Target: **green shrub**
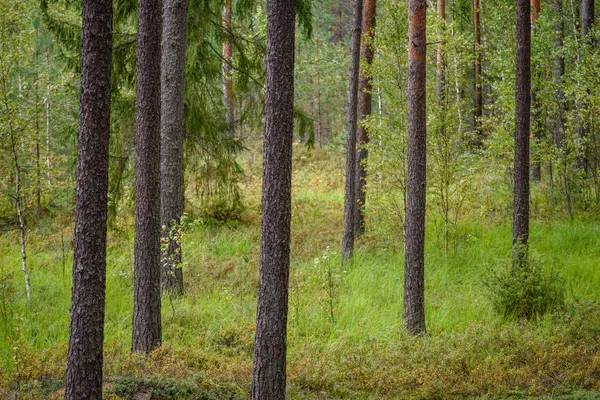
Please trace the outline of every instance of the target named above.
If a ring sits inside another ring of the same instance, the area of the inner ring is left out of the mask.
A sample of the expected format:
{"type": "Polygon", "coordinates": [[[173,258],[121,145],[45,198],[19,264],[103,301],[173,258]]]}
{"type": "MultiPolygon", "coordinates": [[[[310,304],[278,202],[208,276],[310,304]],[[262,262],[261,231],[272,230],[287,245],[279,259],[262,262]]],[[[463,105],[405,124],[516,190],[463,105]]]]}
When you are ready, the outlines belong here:
{"type": "Polygon", "coordinates": [[[565,301],[565,282],[557,271],[553,269],[548,273],[543,269],[540,262],[531,256],[525,263],[514,264],[513,262],[507,262],[502,265],[488,277],[485,283],[489,291],[492,304],[495,311],[506,318],[524,318],[529,320],[540,316],[563,308],[565,301]]]}

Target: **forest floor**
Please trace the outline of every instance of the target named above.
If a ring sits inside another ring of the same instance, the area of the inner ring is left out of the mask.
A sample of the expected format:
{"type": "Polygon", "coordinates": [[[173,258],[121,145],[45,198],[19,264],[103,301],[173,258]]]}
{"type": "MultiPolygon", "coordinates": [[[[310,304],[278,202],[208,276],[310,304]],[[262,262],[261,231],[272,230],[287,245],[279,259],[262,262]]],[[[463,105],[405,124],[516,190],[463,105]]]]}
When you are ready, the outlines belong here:
{"type": "MultiPolygon", "coordinates": [[[[353,263],[342,268],[339,255],[343,207],[343,156],[338,152],[295,150],[292,232],[292,266],[289,303],[288,362],[289,397],[297,399],[370,398],[434,399],[484,398],[600,399],[600,224],[593,220],[539,217],[532,221],[531,249],[544,268],[558,270],[564,280],[567,300],[563,309],[532,321],[506,320],[494,313],[486,285],[493,271],[510,258],[511,238],[510,216],[489,218],[466,215],[457,222],[447,247],[434,218],[429,218],[426,254],[426,293],[427,335],[415,338],[404,333],[402,322],[403,263],[402,238],[395,232],[385,232],[371,217],[367,234],[359,241],[353,263]]],[[[206,399],[247,398],[251,377],[260,234],[259,164],[247,165],[247,177],[243,183],[246,208],[242,221],[223,224],[190,221],[183,238],[185,295],[179,298],[163,297],[163,346],[148,355],[130,354],[133,244],[132,217],[123,219],[109,232],[105,340],[105,398],[206,399]]],[[[0,236],[0,355],[0,398],[61,398],[68,338],[72,256],[72,226],[58,218],[38,225],[28,234],[32,300],[27,302],[22,282],[18,237],[14,232],[0,236]]]]}

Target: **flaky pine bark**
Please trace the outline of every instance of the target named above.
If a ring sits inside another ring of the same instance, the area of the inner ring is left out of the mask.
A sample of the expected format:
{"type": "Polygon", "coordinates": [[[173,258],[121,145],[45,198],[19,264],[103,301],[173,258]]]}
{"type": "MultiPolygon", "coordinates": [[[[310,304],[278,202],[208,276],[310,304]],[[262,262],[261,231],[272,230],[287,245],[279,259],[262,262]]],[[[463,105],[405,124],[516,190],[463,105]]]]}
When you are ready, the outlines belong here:
{"type": "Polygon", "coordinates": [[[481,119],[483,115],[483,102],[482,79],[482,67],[481,44],[481,33],[480,10],[480,0],[473,0],[474,39],[474,49],[475,53],[474,70],[475,74],[474,91],[474,124],[476,136],[476,142],[482,143],[483,139],[483,133],[481,125],[481,119]]]}
{"type": "Polygon", "coordinates": [[[161,283],[164,289],[173,294],[182,294],[184,290],[183,283],[180,220],[183,210],[183,141],[185,125],[184,120],[185,115],[184,108],[186,54],[187,0],[164,0],[163,14],[161,88],[161,208],[162,243],[161,247],[162,275],[161,283]]]}
{"type": "Polygon", "coordinates": [[[345,188],[344,215],[342,249],[342,258],[344,262],[350,259],[353,253],[355,237],[356,233],[355,228],[356,186],[356,142],[357,120],[358,89],[360,58],[360,44],[361,40],[363,0],[354,0],[354,6],[353,27],[351,41],[350,77],[348,91],[347,117],[346,160],[345,188]]]}
{"type": "Polygon", "coordinates": [[[530,188],[529,179],[530,165],[529,152],[531,93],[530,65],[531,37],[530,5],[529,0],[517,0],[516,19],[517,52],[516,57],[516,121],[514,153],[514,183],[513,224],[513,260],[518,261],[524,260],[529,232],[529,200],[530,188]]]}
{"type": "Polygon", "coordinates": [[[112,45],[112,0],[83,0],[82,42],[82,61],[76,192],[72,303],[65,394],[66,400],[102,400],[102,381],[105,295],[108,183],[112,45]]]}
{"type": "Polygon", "coordinates": [[[267,40],[264,133],[264,152],[262,198],[262,214],[260,271],[252,385],[252,400],[270,399],[275,400],[285,399],[286,381],[286,346],[290,252],[291,190],[292,140],[293,130],[294,74],[295,0],[269,0],[267,8],[267,40]]]}
{"type": "Polygon", "coordinates": [[[160,139],[161,135],[160,116],[161,105],[160,92],[161,38],[162,0],[138,0],[138,26],[136,54],[136,143],[135,147],[136,159],[136,196],[135,219],[134,264],[134,306],[132,340],[132,351],[149,352],[161,343],[160,251],[160,139]]]}
{"type": "Polygon", "coordinates": [[[226,122],[230,137],[235,137],[235,120],[232,81],[232,61],[233,49],[232,44],[229,38],[231,34],[232,8],[232,0],[224,0],[224,3],[222,19],[222,27],[224,31],[224,38],[222,46],[222,55],[223,93],[223,102],[226,112],[226,122]]]}
{"type": "Polygon", "coordinates": [[[426,193],[426,14],[427,4],[425,0],[409,0],[409,32],[408,67],[408,158],[407,201],[405,235],[404,305],[404,320],[407,329],[410,333],[417,334],[425,331],[424,290],[424,251],[425,229],[426,193]]]}
{"type": "MultiPolygon", "coordinates": [[[[373,41],[375,33],[376,0],[364,0],[363,8],[362,31],[366,37],[361,46],[361,57],[365,63],[361,65],[361,71],[359,76],[358,107],[358,117],[359,121],[363,121],[371,115],[372,109],[372,82],[366,72],[372,64],[374,55],[374,50],[373,41]]],[[[368,151],[367,147],[369,140],[368,131],[362,122],[357,128],[356,190],[355,222],[356,236],[361,235],[365,230],[364,207],[366,203],[366,183],[367,173],[366,164],[368,156],[368,151]]]]}

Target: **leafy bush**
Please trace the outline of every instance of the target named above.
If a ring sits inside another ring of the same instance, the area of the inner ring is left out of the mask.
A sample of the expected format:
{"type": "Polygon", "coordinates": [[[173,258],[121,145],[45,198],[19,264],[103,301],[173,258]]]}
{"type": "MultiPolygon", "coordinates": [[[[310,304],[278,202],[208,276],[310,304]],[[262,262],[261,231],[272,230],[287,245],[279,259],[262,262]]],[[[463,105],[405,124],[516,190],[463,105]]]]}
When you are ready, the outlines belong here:
{"type": "Polygon", "coordinates": [[[562,308],[565,302],[565,285],[564,281],[557,271],[553,269],[549,272],[544,271],[539,261],[530,257],[526,263],[518,264],[507,262],[495,271],[485,282],[489,292],[494,310],[501,315],[508,318],[520,318],[531,319],[562,308]]]}

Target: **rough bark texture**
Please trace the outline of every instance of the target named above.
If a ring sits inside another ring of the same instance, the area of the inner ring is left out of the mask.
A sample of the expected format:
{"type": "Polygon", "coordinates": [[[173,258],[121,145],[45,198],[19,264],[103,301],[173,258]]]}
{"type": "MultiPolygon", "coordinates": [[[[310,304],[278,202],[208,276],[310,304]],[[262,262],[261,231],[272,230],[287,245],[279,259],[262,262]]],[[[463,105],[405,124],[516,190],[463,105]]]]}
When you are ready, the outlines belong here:
{"type": "Polygon", "coordinates": [[[138,19],[136,79],[136,197],[134,259],[134,305],[132,343],[132,351],[150,351],[161,343],[160,250],[160,112],[161,107],[160,98],[161,32],[162,0],[139,0],[138,5],[138,19]]]}
{"type": "Polygon", "coordinates": [[[222,56],[223,60],[222,64],[223,84],[223,102],[226,112],[226,122],[231,137],[235,137],[235,125],[234,104],[232,86],[232,60],[233,50],[231,41],[229,40],[229,36],[231,33],[232,9],[232,0],[225,0],[224,4],[222,20],[222,25],[225,35],[222,46],[222,56]]]}
{"type": "Polygon", "coordinates": [[[520,259],[524,256],[523,252],[528,241],[529,227],[529,202],[530,186],[529,182],[530,162],[529,156],[531,92],[530,69],[531,33],[530,10],[530,4],[528,0],[517,0],[516,19],[517,52],[516,59],[516,118],[515,141],[514,166],[513,245],[517,251],[513,251],[514,259],[520,259]]]}
{"type": "Polygon", "coordinates": [[[295,6],[295,0],[269,0],[267,16],[268,20],[267,41],[265,101],[264,154],[262,198],[262,219],[260,272],[252,386],[252,400],[270,399],[275,400],[285,398],[286,381],[286,345],[290,251],[291,189],[291,170],[293,125],[295,6]]]}
{"type": "MultiPolygon", "coordinates": [[[[358,116],[359,121],[363,121],[371,114],[372,108],[372,82],[367,74],[365,66],[371,66],[374,55],[374,48],[372,44],[375,32],[376,4],[376,0],[364,0],[363,8],[362,29],[365,39],[362,43],[361,48],[361,58],[364,60],[359,77],[359,85],[358,116]]],[[[355,222],[356,236],[363,234],[365,229],[364,212],[364,206],[366,202],[366,181],[367,175],[366,164],[368,156],[367,146],[369,141],[368,130],[360,123],[357,129],[356,190],[355,222]]]]}
{"type": "Polygon", "coordinates": [[[404,307],[404,319],[408,332],[415,334],[425,331],[424,292],[424,251],[425,229],[426,193],[426,14],[427,4],[425,0],[409,0],[409,42],[408,65],[408,162],[407,201],[405,235],[404,307]]]}
{"type": "Polygon", "coordinates": [[[347,111],[346,165],[345,181],[344,226],[342,245],[342,259],[345,261],[352,257],[356,232],[355,229],[355,216],[354,212],[356,203],[356,142],[357,120],[358,89],[360,58],[360,47],[361,37],[363,0],[354,0],[354,8],[353,27],[351,41],[351,57],[350,64],[347,111]]]}
{"type": "MultiPolygon", "coordinates": [[[[560,150],[563,148],[564,126],[565,104],[565,95],[562,86],[563,77],[565,72],[565,58],[559,55],[554,59],[554,77],[557,89],[555,96],[558,104],[558,112],[556,117],[554,133],[554,142],[560,150]]],[[[554,27],[556,36],[555,41],[556,47],[560,49],[563,47],[564,29],[562,11],[562,0],[554,0],[554,7],[557,20],[554,27]]]]}
{"type": "Polygon", "coordinates": [[[102,399],[102,377],[105,297],[108,172],[110,114],[112,42],[112,0],[83,0],[82,61],[76,190],[73,279],[71,318],[65,391],[65,399],[72,400],[102,399]]]}
{"type": "Polygon", "coordinates": [[[161,86],[161,212],[162,238],[162,287],[173,294],[182,294],[184,289],[181,265],[182,257],[180,235],[180,220],[183,210],[183,139],[185,126],[184,119],[185,69],[186,48],[187,0],[164,0],[163,16],[161,86]]]}
{"type": "Polygon", "coordinates": [[[474,48],[476,55],[474,65],[475,78],[474,111],[474,123],[475,131],[477,136],[475,140],[480,143],[482,142],[482,136],[483,134],[481,126],[481,119],[483,115],[483,107],[482,76],[482,59],[480,50],[481,44],[481,33],[480,10],[480,0],[473,0],[474,39],[474,48]]]}

